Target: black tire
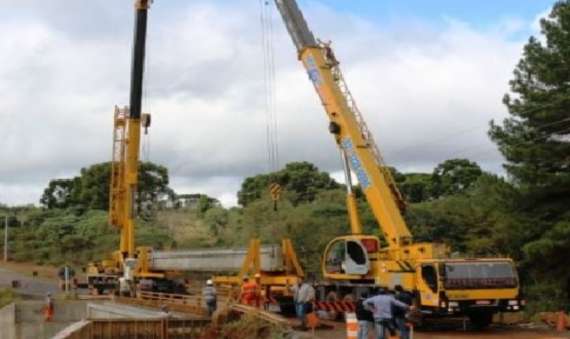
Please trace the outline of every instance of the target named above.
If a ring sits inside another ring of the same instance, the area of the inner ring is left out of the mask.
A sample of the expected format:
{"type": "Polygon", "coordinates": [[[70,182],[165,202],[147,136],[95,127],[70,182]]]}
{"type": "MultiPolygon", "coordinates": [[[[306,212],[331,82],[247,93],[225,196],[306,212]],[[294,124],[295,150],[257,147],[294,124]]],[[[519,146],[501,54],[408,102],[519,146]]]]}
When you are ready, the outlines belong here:
{"type": "Polygon", "coordinates": [[[486,328],[492,323],[493,317],[493,313],[489,312],[476,312],[478,313],[473,313],[468,315],[472,326],[476,329],[482,329],[486,328]]]}
{"type": "Polygon", "coordinates": [[[295,303],[294,305],[293,299],[292,297],[286,296],[277,296],[273,298],[275,298],[279,306],[281,314],[288,317],[292,317],[296,316],[295,303]]]}

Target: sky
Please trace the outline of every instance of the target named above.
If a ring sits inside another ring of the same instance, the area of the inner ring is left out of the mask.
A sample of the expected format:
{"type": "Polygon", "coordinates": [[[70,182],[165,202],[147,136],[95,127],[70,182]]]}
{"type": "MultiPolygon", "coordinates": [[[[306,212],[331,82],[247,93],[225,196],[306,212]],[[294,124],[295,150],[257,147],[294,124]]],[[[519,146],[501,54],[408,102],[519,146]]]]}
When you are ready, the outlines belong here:
{"type": "MultiPolygon", "coordinates": [[[[554,1],[538,0],[467,1],[449,0],[299,0],[312,31],[323,40],[331,40],[348,83],[388,163],[405,172],[430,172],[438,163],[451,158],[469,158],[491,172],[502,173],[503,159],[486,135],[490,119],[500,121],[507,116],[501,101],[528,36],[539,34],[538,18],[547,15],[554,1]]],[[[0,131],[3,139],[0,149],[0,202],[11,205],[37,203],[50,179],[77,176],[82,167],[110,160],[113,107],[128,105],[133,12],[131,0],[90,0],[0,0],[0,32],[0,131]]],[[[261,39],[260,8],[265,0],[155,0],[149,14],[143,110],[153,114],[153,126],[143,140],[142,158],[168,167],[172,186],[178,193],[205,193],[220,199],[226,207],[237,204],[236,193],[245,177],[267,172],[270,167],[266,159],[264,71],[261,39]]],[[[336,147],[327,130],[328,121],[271,1],[275,65],[275,109],[278,127],[279,163],[307,160],[341,180],[341,165],[336,147]]]]}

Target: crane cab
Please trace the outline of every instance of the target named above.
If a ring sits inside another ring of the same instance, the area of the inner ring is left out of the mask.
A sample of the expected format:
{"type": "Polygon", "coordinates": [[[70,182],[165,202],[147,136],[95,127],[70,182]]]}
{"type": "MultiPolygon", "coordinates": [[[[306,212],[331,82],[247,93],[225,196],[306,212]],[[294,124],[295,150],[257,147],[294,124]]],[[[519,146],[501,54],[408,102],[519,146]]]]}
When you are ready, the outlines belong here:
{"type": "Polygon", "coordinates": [[[364,235],[348,235],[333,239],[327,246],[325,250],[322,262],[322,271],[325,278],[333,280],[352,280],[369,278],[373,279],[372,272],[373,264],[370,262],[377,259],[380,241],[377,237],[364,235]]]}

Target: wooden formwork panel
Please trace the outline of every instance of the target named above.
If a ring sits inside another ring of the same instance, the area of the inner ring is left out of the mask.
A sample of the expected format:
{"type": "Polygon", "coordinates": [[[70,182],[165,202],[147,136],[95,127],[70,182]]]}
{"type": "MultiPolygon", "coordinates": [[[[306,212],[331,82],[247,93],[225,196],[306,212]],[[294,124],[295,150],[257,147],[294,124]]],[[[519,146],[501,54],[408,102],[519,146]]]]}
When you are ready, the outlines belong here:
{"type": "Polygon", "coordinates": [[[167,330],[163,322],[149,321],[125,320],[120,320],[114,321],[94,321],[91,326],[90,339],[101,339],[138,338],[142,339],[167,338],[166,333],[167,330]]]}
{"type": "Polygon", "coordinates": [[[210,321],[187,319],[109,319],[107,320],[94,320],[90,321],[84,326],[70,334],[64,339],[190,339],[199,338],[203,329],[210,321]]]}

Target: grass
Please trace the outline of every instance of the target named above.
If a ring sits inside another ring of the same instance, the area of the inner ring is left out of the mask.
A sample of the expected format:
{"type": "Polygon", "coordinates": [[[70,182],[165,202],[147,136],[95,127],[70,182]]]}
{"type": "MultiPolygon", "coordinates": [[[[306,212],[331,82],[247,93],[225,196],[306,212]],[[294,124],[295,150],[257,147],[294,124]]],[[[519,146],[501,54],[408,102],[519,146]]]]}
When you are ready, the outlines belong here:
{"type": "Polygon", "coordinates": [[[1,308],[11,303],[18,298],[12,289],[0,289],[0,308],[1,308]]]}
{"type": "Polygon", "coordinates": [[[244,315],[235,320],[235,315],[226,314],[206,328],[206,329],[201,338],[206,339],[282,339],[286,337],[286,329],[262,320],[250,315],[244,315]]]}

